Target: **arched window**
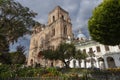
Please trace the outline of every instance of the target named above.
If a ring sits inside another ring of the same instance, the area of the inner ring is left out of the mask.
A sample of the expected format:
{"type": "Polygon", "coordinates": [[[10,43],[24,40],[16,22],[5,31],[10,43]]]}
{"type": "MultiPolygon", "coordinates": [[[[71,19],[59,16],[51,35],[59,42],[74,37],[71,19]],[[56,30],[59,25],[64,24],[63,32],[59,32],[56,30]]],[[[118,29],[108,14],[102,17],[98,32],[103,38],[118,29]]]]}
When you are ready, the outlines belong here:
{"type": "Polygon", "coordinates": [[[67,27],[68,26],[64,25],[64,29],[63,32],[64,30],[64,35],[68,34],[67,33],[67,27]]]}
{"type": "Polygon", "coordinates": [[[41,50],[38,54],[38,58],[41,58],[42,57],[42,53],[41,50]]]}
{"type": "Polygon", "coordinates": [[[115,68],[116,67],[115,62],[113,57],[107,57],[108,68],[115,68]]]}
{"type": "Polygon", "coordinates": [[[53,21],[55,21],[55,16],[53,16],[53,21]]]}
{"type": "Polygon", "coordinates": [[[62,18],[64,21],[64,16],[62,14],[62,18]]]}

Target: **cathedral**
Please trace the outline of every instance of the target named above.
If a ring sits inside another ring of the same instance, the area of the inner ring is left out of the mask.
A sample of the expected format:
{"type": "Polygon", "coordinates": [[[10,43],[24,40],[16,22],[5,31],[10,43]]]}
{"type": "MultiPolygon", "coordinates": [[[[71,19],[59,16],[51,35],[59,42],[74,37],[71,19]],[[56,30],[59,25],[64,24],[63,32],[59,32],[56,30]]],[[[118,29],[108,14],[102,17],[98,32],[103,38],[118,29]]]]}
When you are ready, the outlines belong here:
{"type": "Polygon", "coordinates": [[[50,49],[54,50],[58,47],[60,43],[64,42],[69,43],[71,43],[72,40],[73,42],[74,40],[76,49],[83,51],[85,53],[87,53],[88,57],[87,56],[86,60],[82,60],[80,63],[79,61],[75,59],[71,60],[69,65],[72,69],[73,67],[76,68],[80,67],[85,68],[89,68],[93,66],[97,68],[103,69],[108,68],[113,68],[120,67],[120,45],[112,46],[104,45],[99,43],[92,40],[87,39],[84,34],[83,35],[81,30],[78,31],[78,33],[77,37],[75,40],[72,31],[72,27],[71,20],[69,16],[69,13],[63,9],[59,6],[56,7],[50,12],[48,16],[48,22],[47,24],[43,24],[37,25],[33,28],[33,33],[31,36],[30,46],[29,51],[28,61],[27,65],[30,66],[34,66],[35,64],[39,64],[44,67],[48,67],[51,66],[51,62],[53,66],[57,66],[62,67],[65,65],[60,61],[54,61],[52,62],[43,58],[42,55],[42,51],[45,50],[50,49]]]}
{"type": "MultiPolygon", "coordinates": [[[[45,24],[41,24],[38,26],[37,24],[33,29],[33,33],[31,37],[29,52],[28,61],[28,65],[30,66],[35,64],[35,63],[39,64],[43,66],[50,66],[51,62],[50,64],[50,61],[45,61],[47,60],[43,59],[41,55],[42,55],[41,52],[43,50],[49,49],[53,49],[53,50],[57,48],[60,43],[65,42],[68,38],[73,39],[72,27],[71,20],[69,16],[69,13],[63,9],[59,6],[56,7],[50,12],[48,16],[48,21],[46,25],[45,24]]],[[[64,65],[60,62],[54,62],[54,64],[52,65],[62,66],[64,65]]]]}

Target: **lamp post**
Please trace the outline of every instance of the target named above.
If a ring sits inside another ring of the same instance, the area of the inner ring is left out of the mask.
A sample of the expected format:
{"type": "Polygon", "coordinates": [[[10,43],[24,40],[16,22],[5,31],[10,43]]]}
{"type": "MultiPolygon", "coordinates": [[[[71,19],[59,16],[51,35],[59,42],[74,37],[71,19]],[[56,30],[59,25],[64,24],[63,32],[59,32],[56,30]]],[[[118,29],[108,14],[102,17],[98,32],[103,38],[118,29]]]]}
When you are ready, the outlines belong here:
{"type": "Polygon", "coordinates": [[[91,67],[93,70],[94,66],[93,57],[95,57],[95,56],[94,52],[96,52],[92,50],[88,52],[91,59],[91,67]]]}

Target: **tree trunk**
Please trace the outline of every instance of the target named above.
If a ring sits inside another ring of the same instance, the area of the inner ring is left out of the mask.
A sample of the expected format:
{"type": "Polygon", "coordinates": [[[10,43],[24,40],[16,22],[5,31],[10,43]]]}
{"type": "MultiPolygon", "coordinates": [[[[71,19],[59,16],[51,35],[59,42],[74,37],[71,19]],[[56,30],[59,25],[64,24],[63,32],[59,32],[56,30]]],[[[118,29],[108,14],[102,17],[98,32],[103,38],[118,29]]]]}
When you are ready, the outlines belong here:
{"type": "Polygon", "coordinates": [[[86,69],[86,60],[84,60],[84,66],[86,69]]]}
{"type": "Polygon", "coordinates": [[[79,68],[81,68],[81,60],[77,61],[79,62],[79,68]]]}
{"type": "Polygon", "coordinates": [[[64,60],[63,63],[64,63],[66,68],[69,68],[69,61],[65,62],[64,60]]]}

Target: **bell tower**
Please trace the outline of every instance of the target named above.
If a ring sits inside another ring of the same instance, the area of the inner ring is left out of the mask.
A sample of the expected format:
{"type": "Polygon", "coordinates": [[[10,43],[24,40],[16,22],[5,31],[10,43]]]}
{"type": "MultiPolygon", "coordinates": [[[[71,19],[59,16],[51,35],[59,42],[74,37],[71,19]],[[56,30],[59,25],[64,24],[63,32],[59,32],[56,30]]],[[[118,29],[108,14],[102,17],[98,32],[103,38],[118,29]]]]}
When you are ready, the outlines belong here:
{"type": "Polygon", "coordinates": [[[57,20],[60,19],[62,19],[66,21],[71,23],[70,16],[69,18],[69,13],[63,9],[59,6],[58,6],[50,12],[48,18],[48,25],[52,24],[53,23],[57,20]]]}
{"type": "Polygon", "coordinates": [[[51,33],[53,33],[54,36],[52,36],[51,41],[51,45],[52,45],[56,48],[60,43],[66,41],[64,40],[68,39],[68,35],[71,39],[73,38],[72,27],[71,20],[69,16],[69,13],[63,9],[59,6],[58,6],[50,12],[48,18],[48,26],[52,28],[51,33]],[[58,43],[59,44],[54,44],[54,43],[58,43]]]}

